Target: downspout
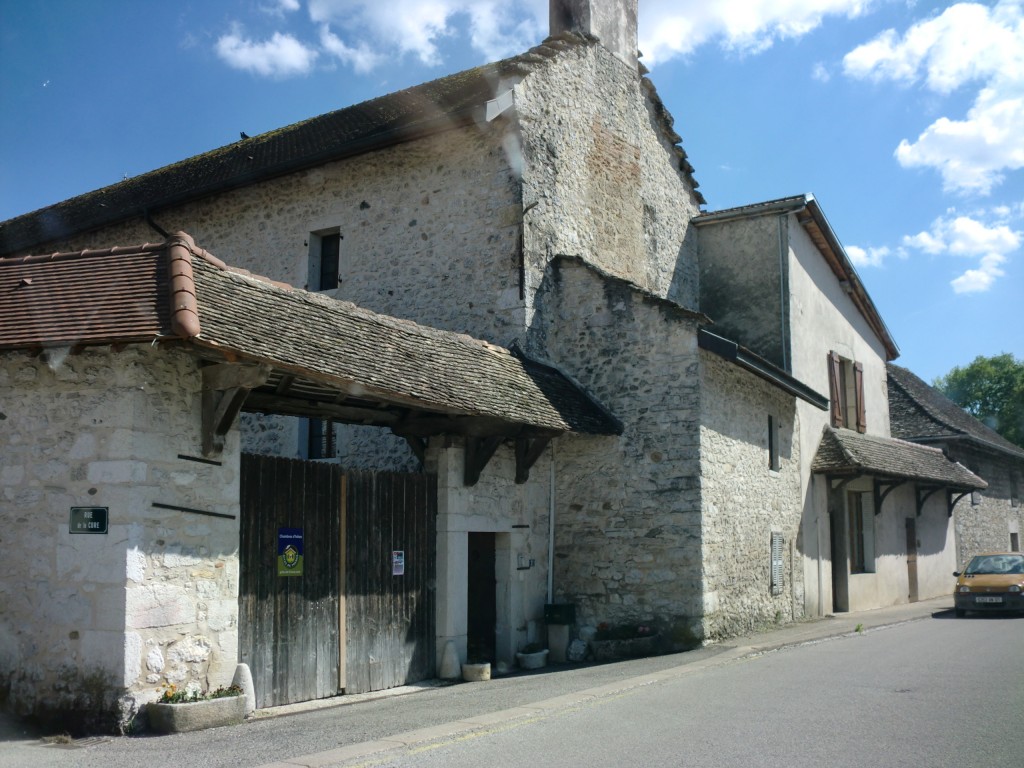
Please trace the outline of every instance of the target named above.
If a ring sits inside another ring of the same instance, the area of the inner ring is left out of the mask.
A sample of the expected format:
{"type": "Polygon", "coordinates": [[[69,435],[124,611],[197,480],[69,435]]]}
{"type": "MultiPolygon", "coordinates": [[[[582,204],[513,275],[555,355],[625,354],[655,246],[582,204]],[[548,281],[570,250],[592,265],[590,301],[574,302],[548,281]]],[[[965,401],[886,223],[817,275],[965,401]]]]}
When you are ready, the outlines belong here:
{"type": "Polygon", "coordinates": [[[553,574],[555,530],[555,481],[556,477],[555,466],[555,442],[553,439],[550,444],[549,498],[549,516],[547,578],[547,604],[553,604],[553,574]]]}

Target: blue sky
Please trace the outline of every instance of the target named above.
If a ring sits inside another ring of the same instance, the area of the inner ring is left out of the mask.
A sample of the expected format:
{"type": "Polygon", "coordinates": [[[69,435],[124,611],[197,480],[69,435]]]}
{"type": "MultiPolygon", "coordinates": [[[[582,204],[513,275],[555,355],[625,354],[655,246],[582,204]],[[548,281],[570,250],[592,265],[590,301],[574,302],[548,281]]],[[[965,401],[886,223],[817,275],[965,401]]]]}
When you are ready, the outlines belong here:
{"type": "MultiPolygon", "coordinates": [[[[1020,1],[947,3],[890,0],[640,0],[640,46],[653,81],[674,118],[710,211],[809,191],[818,199],[902,350],[900,362],[928,380],[978,356],[1009,352],[1024,360],[1024,4],[1020,1]]],[[[198,0],[172,3],[153,0],[0,0],[0,221],[235,141],[242,130],[252,135],[527,49],[547,34],[547,0],[198,0]]]]}

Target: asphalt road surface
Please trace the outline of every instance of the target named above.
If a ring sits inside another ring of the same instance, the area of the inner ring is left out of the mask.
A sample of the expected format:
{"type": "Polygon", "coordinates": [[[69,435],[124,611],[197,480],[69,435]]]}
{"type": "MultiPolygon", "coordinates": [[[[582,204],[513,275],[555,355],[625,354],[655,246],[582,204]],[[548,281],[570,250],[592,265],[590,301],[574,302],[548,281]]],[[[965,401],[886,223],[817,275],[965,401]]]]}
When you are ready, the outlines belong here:
{"type": "Polygon", "coordinates": [[[137,737],[43,746],[34,741],[0,741],[0,768],[157,768],[362,765],[371,766],[587,766],[723,766],[935,766],[1024,767],[1024,617],[988,616],[954,619],[951,611],[940,611],[931,617],[731,661],[729,644],[685,654],[432,689],[411,695],[249,722],[242,726],[164,737],[137,737]],[[494,715],[488,727],[434,734],[407,746],[346,761],[329,757],[336,750],[426,727],[433,727],[483,714],[494,715]],[[564,705],[551,698],[588,689],[590,696],[567,696],[564,705]]]}
{"type": "Polygon", "coordinates": [[[512,721],[489,731],[413,748],[405,752],[364,760],[358,764],[401,767],[576,766],[619,768],[626,766],[691,766],[705,768],[887,766],[963,766],[991,768],[1023,768],[1024,759],[1024,618],[986,616],[964,620],[937,618],[807,646],[792,648],[609,696],[545,716],[512,721]]]}

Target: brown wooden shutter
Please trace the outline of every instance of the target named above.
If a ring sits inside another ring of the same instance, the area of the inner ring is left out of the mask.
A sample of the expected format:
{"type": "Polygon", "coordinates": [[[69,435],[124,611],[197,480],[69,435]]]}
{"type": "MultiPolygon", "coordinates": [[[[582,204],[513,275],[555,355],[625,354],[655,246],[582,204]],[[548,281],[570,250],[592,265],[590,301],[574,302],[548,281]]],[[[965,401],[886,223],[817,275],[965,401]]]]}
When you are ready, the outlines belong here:
{"type": "Polygon", "coordinates": [[[829,385],[831,416],[831,426],[836,427],[841,427],[843,423],[842,403],[840,389],[840,368],[841,362],[838,354],[834,351],[830,351],[828,357],[829,385]]]}
{"type": "Polygon", "coordinates": [[[866,433],[866,414],[864,396],[863,371],[863,365],[857,361],[854,365],[854,378],[856,402],[857,426],[858,433],[866,433]]]}

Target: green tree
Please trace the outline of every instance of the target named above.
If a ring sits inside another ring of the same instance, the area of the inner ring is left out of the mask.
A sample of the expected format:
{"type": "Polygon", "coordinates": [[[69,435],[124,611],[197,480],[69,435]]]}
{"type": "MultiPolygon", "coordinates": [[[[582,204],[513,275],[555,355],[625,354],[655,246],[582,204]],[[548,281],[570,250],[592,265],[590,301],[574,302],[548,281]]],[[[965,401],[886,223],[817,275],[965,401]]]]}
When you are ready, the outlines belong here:
{"type": "Polygon", "coordinates": [[[946,375],[935,380],[934,385],[953,401],[1011,442],[1024,448],[1024,361],[1019,361],[1010,353],[991,357],[977,356],[973,362],[964,367],[955,367],[946,375]]]}

